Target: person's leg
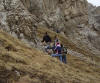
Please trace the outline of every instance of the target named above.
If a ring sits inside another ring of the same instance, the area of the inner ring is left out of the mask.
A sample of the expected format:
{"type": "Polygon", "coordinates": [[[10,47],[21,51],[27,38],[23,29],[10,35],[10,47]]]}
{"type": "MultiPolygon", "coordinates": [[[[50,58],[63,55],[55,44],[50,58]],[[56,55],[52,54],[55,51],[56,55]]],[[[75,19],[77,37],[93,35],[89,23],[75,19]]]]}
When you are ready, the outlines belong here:
{"type": "Polygon", "coordinates": [[[66,65],[67,62],[67,59],[65,54],[63,57],[63,61],[66,65]]]}
{"type": "Polygon", "coordinates": [[[59,56],[61,58],[59,58],[61,62],[63,61],[62,56],[62,54],[53,54],[50,56],[55,57],[59,56]]]}
{"type": "Polygon", "coordinates": [[[53,54],[50,56],[54,57],[59,56],[59,54],[53,54]]]}
{"type": "Polygon", "coordinates": [[[62,54],[57,54],[58,57],[59,55],[59,60],[62,62],[63,61],[62,54]]]}
{"type": "Polygon", "coordinates": [[[59,54],[53,54],[51,55],[52,57],[61,56],[59,54]]]}
{"type": "Polygon", "coordinates": [[[62,53],[62,61],[64,64],[64,55],[62,53]]]}
{"type": "Polygon", "coordinates": [[[63,62],[63,59],[61,54],[60,57],[60,61],[63,62]]]}

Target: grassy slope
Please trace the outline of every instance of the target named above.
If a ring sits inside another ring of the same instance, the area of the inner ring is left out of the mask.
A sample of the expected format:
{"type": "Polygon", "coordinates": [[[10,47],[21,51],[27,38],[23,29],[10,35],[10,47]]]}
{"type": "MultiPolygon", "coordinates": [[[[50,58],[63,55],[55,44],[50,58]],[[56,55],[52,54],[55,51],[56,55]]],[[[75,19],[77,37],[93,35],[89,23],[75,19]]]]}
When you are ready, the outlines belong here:
{"type": "Polygon", "coordinates": [[[48,32],[49,34],[52,38],[53,39],[55,35],[57,35],[61,42],[63,44],[68,48],[72,50],[82,54],[86,56],[86,57],[91,59],[94,60],[100,67],[100,57],[99,56],[95,56],[95,54],[93,54],[86,49],[85,48],[77,47],[77,45],[76,45],[71,41],[69,40],[71,39],[69,39],[63,35],[62,34],[58,34],[46,28],[41,28],[43,27],[39,28],[38,29],[37,33],[38,32],[37,36],[38,34],[38,37],[42,38],[45,32],[48,32]]]}
{"type": "MultiPolygon", "coordinates": [[[[8,82],[7,83],[41,83],[99,83],[100,79],[99,74],[100,76],[100,72],[99,69],[94,66],[93,64],[84,62],[77,58],[72,56],[68,55],[68,65],[66,65],[62,63],[58,60],[47,55],[38,50],[31,48],[30,48],[23,43],[16,39],[12,37],[6,33],[2,31],[0,31],[0,79],[0,83],[2,83],[1,81],[5,81],[4,83],[6,83],[6,81],[4,80],[8,80],[8,82]],[[20,74],[20,76],[15,72],[16,71],[18,71],[20,74]],[[20,79],[18,78],[20,77],[20,79]],[[19,82],[18,80],[19,79],[19,82]],[[15,81],[16,79],[16,82],[15,81]]],[[[41,34],[42,37],[41,31],[37,34],[41,34]]]]}

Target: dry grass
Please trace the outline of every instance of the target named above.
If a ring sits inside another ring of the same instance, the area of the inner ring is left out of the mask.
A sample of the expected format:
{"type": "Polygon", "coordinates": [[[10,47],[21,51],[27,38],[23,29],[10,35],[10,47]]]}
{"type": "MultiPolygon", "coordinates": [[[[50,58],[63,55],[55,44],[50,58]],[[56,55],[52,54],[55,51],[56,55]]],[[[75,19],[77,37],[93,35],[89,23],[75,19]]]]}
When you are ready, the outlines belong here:
{"type": "MultiPolygon", "coordinates": [[[[100,79],[99,75],[100,75],[99,69],[95,68],[95,66],[90,63],[87,64],[86,62],[82,61],[79,59],[70,55],[68,55],[68,64],[66,65],[62,63],[58,60],[49,56],[38,50],[31,48],[27,47],[24,43],[20,42],[19,40],[12,37],[6,33],[2,31],[0,31],[0,79],[0,83],[2,83],[1,81],[3,80],[7,80],[8,82],[6,83],[99,83],[100,79]],[[18,76],[18,74],[14,71],[18,71],[20,74],[20,76],[18,76]]],[[[37,34],[39,35],[42,37],[44,31],[40,33],[37,34]]],[[[50,33],[54,33],[52,35],[52,38],[56,33],[53,32],[49,30],[50,33]]]]}
{"type": "Polygon", "coordinates": [[[37,31],[38,33],[37,34],[40,39],[42,38],[45,32],[49,32],[48,33],[51,37],[53,41],[54,38],[56,34],[57,36],[60,40],[62,44],[65,44],[63,45],[67,47],[67,48],[82,54],[86,56],[88,58],[90,58],[97,62],[97,63],[100,67],[100,57],[96,56],[94,56],[96,55],[92,53],[86,49],[85,48],[77,47],[77,45],[76,45],[71,41],[69,41],[71,40],[59,33],[58,35],[57,33],[52,31],[47,28],[40,27],[40,29],[39,27],[37,31]]]}

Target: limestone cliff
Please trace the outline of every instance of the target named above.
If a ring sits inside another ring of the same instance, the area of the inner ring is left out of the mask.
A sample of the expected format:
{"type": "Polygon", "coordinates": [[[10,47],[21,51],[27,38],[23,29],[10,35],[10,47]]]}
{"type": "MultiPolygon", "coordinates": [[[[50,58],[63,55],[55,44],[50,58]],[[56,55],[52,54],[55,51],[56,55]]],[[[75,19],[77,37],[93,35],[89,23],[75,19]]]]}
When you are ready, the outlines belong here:
{"type": "Polygon", "coordinates": [[[36,16],[47,24],[49,28],[53,28],[54,30],[58,30],[57,29],[61,31],[69,28],[68,27],[66,29],[66,26],[71,25],[75,25],[76,23],[76,25],[80,23],[80,24],[82,23],[86,23],[87,21],[87,1],[85,0],[27,0],[29,1],[25,0],[21,0],[25,6],[29,11],[30,12],[33,14],[37,15],[36,16]]]}
{"type": "Polygon", "coordinates": [[[36,29],[35,24],[37,21],[36,16],[30,14],[27,10],[23,5],[20,0],[0,0],[0,20],[1,18],[0,22],[0,26],[3,28],[0,28],[11,34],[15,37],[16,37],[22,40],[27,43],[30,43],[30,45],[35,46],[37,44],[36,41],[36,31],[35,33],[36,29]]]}
{"type": "MultiPolygon", "coordinates": [[[[8,14],[10,14],[12,12],[14,13],[15,12],[16,13],[17,12],[17,15],[18,13],[22,13],[23,12],[25,15],[26,11],[28,12],[29,11],[29,12],[31,12],[31,14],[35,15],[35,17],[34,18],[35,20],[39,20],[40,22],[43,22],[44,20],[45,24],[47,24],[49,28],[58,29],[62,31],[63,29],[67,29],[65,27],[69,25],[66,25],[66,22],[68,24],[70,23],[70,24],[79,24],[79,23],[84,23],[84,22],[87,22],[87,1],[86,0],[77,0],[76,2],[75,0],[47,0],[45,1],[45,0],[21,0],[22,1],[22,3],[20,2],[20,0],[16,0],[16,1],[11,0],[9,1],[9,0],[1,0],[1,9],[2,11],[5,10],[7,12],[7,11],[11,11],[8,14]],[[28,11],[27,10],[25,10],[25,7],[28,9],[28,11]],[[25,7],[22,6],[22,3],[23,3],[23,4],[25,7]],[[19,12],[18,10],[20,10],[19,12]],[[24,11],[23,10],[24,10],[24,11]],[[16,11],[16,12],[15,11],[16,11]],[[37,17],[37,18],[36,18],[37,17]]],[[[18,20],[18,17],[15,18],[18,20]]],[[[34,23],[32,23],[34,25],[34,23]]],[[[27,14],[28,15],[28,14],[27,14]]],[[[13,17],[13,16],[12,16],[13,17]]],[[[26,16],[25,16],[26,17],[26,16]]],[[[18,24],[17,25],[18,25],[18,24]]]]}
{"type": "Polygon", "coordinates": [[[49,28],[54,31],[57,31],[65,33],[65,35],[69,36],[71,35],[75,35],[74,32],[78,30],[76,30],[77,25],[84,24],[82,25],[87,25],[88,21],[87,5],[87,1],[85,0],[1,0],[0,3],[0,16],[1,20],[0,25],[2,28],[3,29],[11,34],[16,37],[22,40],[27,43],[28,43],[32,46],[38,46],[36,45],[39,41],[36,36],[36,31],[37,27],[41,27],[41,26],[49,28]]]}
{"type": "Polygon", "coordinates": [[[93,25],[90,27],[92,27],[97,31],[99,32],[100,30],[100,6],[98,7],[90,6],[89,4],[89,24],[93,25]]]}
{"type": "Polygon", "coordinates": [[[96,54],[94,55],[99,55],[100,53],[98,49],[99,49],[99,41],[96,41],[95,44],[93,45],[94,44],[89,42],[96,37],[94,35],[100,36],[92,29],[88,27],[90,27],[89,22],[90,19],[88,15],[88,4],[86,0],[1,0],[0,3],[0,25],[2,28],[4,30],[8,32],[14,36],[29,44],[30,44],[30,46],[41,48],[42,47],[37,47],[41,45],[40,40],[40,38],[39,40],[37,36],[36,38],[37,28],[41,27],[43,28],[45,27],[50,29],[51,30],[62,33],[77,45],[77,47],[79,47],[82,49],[88,50],[94,53],[96,54]],[[94,45],[97,44],[96,47],[94,45]]]}
{"type": "Polygon", "coordinates": [[[91,37],[90,35],[89,38],[90,42],[94,45],[93,46],[100,50],[100,45],[99,47],[100,43],[100,7],[95,7],[91,4],[89,4],[89,9],[88,7],[89,12],[88,10],[89,16],[89,20],[90,28],[95,31],[95,32],[94,36],[93,33],[91,37]]]}

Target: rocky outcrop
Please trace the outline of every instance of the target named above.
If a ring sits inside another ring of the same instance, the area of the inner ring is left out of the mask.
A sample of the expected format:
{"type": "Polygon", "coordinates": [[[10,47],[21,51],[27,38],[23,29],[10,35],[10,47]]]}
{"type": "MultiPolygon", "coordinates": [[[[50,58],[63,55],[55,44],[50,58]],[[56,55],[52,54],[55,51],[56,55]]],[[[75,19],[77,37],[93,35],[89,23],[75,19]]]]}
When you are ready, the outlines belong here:
{"type": "Polygon", "coordinates": [[[77,26],[77,25],[81,24],[86,25],[88,20],[87,15],[87,1],[85,0],[76,0],[78,1],[72,0],[1,0],[0,3],[0,18],[1,20],[0,25],[2,28],[4,30],[8,32],[15,37],[16,37],[29,44],[34,47],[40,46],[40,40],[37,39],[36,35],[36,31],[37,27],[46,27],[57,32],[62,32],[66,34],[68,37],[68,35],[72,35],[74,33],[77,26]]]}
{"type": "MultiPolygon", "coordinates": [[[[0,25],[2,28],[4,30],[8,32],[12,35],[18,38],[34,47],[36,47],[40,46],[40,38],[39,40],[36,36],[37,31],[36,31],[38,27],[45,27],[57,32],[61,32],[65,34],[69,39],[75,43],[78,47],[82,46],[89,49],[96,49],[89,43],[90,41],[90,40],[94,38],[98,39],[97,42],[99,42],[99,36],[95,31],[96,30],[98,30],[99,33],[99,23],[96,23],[100,21],[98,19],[97,21],[98,16],[95,16],[94,18],[96,22],[94,25],[95,26],[94,30],[91,29],[89,25],[90,22],[93,17],[88,13],[88,4],[86,0],[1,0],[0,3],[0,25]],[[92,35],[90,34],[92,33],[98,35],[95,37],[92,35]],[[89,20],[88,22],[88,18],[89,16],[89,20]],[[89,44],[87,47],[88,42],[89,44]],[[89,14],[90,16],[87,15],[89,14]],[[91,48],[92,47],[94,48],[91,48]]],[[[98,7],[97,11],[99,9],[98,7]]],[[[97,45],[96,48],[98,45],[97,43],[97,45]]],[[[96,51],[95,53],[97,53],[96,51]]],[[[95,10],[95,7],[94,8],[95,10]]]]}
{"type": "Polygon", "coordinates": [[[100,7],[95,7],[91,6],[93,7],[89,6],[89,24],[93,25],[90,27],[93,27],[96,31],[100,32],[100,7]]]}
{"type": "Polygon", "coordinates": [[[49,28],[54,28],[52,29],[62,31],[68,28],[65,27],[67,26],[66,24],[74,25],[75,24],[77,25],[79,23],[86,23],[87,21],[87,1],[85,0],[76,0],[78,1],[72,0],[31,0],[25,1],[27,0],[21,0],[23,3],[26,8],[27,6],[27,8],[31,13],[36,15],[37,17],[43,21],[45,21],[45,24],[47,24],[49,28]]]}
{"type": "Polygon", "coordinates": [[[36,41],[36,28],[35,23],[37,23],[37,21],[36,16],[30,14],[27,10],[23,5],[20,0],[1,0],[0,3],[0,7],[1,5],[0,10],[0,20],[1,18],[0,23],[0,27],[3,27],[1,28],[15,37],[19,38],[20,39],[27,43],[28,43],[32,46],[35,46],[37,44],[36,41]]]}
{"type": "Polygon", "coordinates": [[[89,12],[88,10],[89,14],[89,23],[92,30],[95,31],[95,34],[91,33],[90,35],[89,33],[89,39],[91,43],[92,43],[94,47],[100,50],[100,45],[99,47],[100,43],[100,7],[95,7],[91,4],[89,4],[89,9],[88,7],[89,12]]]}

